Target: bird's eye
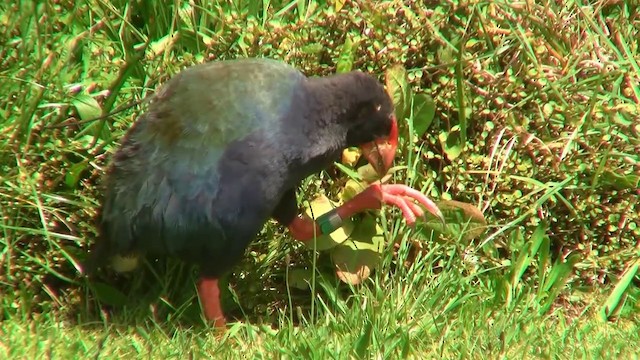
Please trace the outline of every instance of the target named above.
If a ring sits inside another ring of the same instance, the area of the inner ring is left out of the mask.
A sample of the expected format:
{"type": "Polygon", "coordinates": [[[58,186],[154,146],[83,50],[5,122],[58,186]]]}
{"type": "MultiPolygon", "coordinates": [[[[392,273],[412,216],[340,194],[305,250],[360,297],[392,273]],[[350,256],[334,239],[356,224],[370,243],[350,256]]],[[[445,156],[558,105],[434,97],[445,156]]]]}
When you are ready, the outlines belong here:
{"type": "Polygon", "coordinates": [[[377,104],[375,107],[376,112],[377,111],[380,111],[381,109],[381,104],[377,104]]]}

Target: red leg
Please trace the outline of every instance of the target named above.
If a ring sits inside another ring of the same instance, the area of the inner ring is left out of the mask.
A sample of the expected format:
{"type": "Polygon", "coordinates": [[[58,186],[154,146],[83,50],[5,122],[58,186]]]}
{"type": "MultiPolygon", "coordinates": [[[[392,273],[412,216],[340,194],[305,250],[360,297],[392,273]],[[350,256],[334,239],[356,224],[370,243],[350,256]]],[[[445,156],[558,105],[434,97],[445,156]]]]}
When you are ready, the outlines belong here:
{"type": "Polygon", "coordinates": [[[226,325],[226,321],[220,303],[220,292],[217,278],[213,278],[201,277],[198,283],[198,293],[206,319],[214,324],[215,327],[220,328],[224,328],[226,325]]]}
{"type": "MultiPolygon", "coordinates": [[[[379,186],[371,186],[358,194],[349,201],[337,208],[338,215],[343,219],[348,218],[358,213],[371,209],[379,209],[382,205],[382,194],[379,189],[379,186]]],[[[300,215],[293,220],[288,226],[289,231],[294,238],[301,241],[307,241],[314,238],[314,234],[319,237],[322,233],[320,228],[315,221],[306,215],[300,215]]]]}
{"type": "Polygon", "coordinates": [[[310,240],[314,238],[314,227],[315,229],[315,235],[320,237],[321,233],[320,228],[316,225],[315,221],[309,217],[306,214],[295,217],[294,219],[288,226],[289,231],[295,240],[306,241],[310,240]]]}

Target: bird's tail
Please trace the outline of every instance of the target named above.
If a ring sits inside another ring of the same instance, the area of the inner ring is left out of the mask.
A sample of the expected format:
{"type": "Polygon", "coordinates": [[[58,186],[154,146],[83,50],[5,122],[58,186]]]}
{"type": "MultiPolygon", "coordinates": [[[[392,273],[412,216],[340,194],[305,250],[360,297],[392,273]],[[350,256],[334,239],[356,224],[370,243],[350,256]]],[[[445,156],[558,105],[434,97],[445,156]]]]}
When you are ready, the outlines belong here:
{"type": "Polygon", "coordinates": [[[113,270],[120,273],[129,272],[135,270],[139,265],[140,256],[138,253],[120,254],[113,254],[110,250],[108,242],[103,239],[98,239],[98,240],[91,249],[89,257],[82,263],[82,271],[85,276],[90,277],[94,275],[100,268],[110,265],[113,270]]]}

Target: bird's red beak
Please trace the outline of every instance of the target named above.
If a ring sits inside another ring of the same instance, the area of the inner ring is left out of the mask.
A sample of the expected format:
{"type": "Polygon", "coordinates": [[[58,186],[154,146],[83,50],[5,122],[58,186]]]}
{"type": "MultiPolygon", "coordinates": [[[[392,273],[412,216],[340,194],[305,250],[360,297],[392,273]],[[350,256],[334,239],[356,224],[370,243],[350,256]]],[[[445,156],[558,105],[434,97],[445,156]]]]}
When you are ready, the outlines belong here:
{"type": "Polygon", "coordinates": [[[379,139],[363,145],[361,147],[362,153],[381,178],[387,173],[393,162],[397,148],[398,138],[397,120],[393,116],[392,121],[392,126],[388,137],[379,139]]]}

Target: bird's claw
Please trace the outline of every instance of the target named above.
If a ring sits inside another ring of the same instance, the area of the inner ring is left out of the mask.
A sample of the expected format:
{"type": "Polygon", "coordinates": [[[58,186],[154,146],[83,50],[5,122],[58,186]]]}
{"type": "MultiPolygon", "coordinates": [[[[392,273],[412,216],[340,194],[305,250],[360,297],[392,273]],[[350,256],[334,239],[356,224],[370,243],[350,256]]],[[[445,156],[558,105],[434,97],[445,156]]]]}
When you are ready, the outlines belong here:
{"type": "Polygon", "coordinates": [[[380,200],[384,204],[393,205],[397,207],[401,210],[408,225],[413,226],[417,217],[422,217],[424,212],[414,201],[422,205],[431,213],[443,222],[445,222],[443,214],[433,201],[420,192],[406,185],[398,184],[379,184],[381,185],[374,185],[379,187],[380,200]]]}

